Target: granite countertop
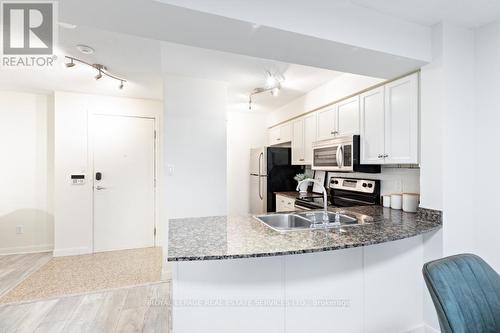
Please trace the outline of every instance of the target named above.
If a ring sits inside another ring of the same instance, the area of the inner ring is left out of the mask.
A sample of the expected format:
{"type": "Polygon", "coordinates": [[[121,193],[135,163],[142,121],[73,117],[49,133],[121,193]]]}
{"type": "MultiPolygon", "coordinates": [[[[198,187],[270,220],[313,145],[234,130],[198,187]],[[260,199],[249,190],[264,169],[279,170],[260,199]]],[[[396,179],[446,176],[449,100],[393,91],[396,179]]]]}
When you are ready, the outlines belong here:
{"type": "Polygon", "coordinates": [[[183,261],[228,259],[273,256],[327,251],[371,245],[412,237],[441,228],[441,212],[427,209],[419,209],[419,213],[408,213],[379,206],[370,207],[330,208],[331,211],[342,211],[349,215],[353,215],[367,223],[355,226],[317,230],[292,231],[283,233],[272,230],[251,216],[224,216],[174,219],[169,221],[168,261],[183,261]]]}

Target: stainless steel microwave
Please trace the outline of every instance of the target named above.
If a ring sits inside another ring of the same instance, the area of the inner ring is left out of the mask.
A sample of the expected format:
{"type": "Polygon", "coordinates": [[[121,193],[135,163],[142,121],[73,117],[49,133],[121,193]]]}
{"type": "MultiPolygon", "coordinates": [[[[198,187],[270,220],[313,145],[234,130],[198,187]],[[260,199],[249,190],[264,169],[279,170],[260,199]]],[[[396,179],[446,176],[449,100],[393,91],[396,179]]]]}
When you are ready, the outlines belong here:
{"type": "Polygon", "coordinates": [[[314,142],[312,148],[312,170],[318,170],[348,172],[380,173],[380,165],[364,165],[360,164],[360,135],[352,135],[324,140],[314,142]]]}

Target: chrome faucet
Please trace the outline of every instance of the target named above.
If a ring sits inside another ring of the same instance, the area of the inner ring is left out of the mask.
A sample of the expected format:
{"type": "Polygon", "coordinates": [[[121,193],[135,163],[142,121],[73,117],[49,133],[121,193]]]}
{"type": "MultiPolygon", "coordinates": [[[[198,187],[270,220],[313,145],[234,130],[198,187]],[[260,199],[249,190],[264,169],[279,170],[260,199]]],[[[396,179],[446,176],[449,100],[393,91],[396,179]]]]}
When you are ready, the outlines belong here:
{"type": "Polygon", "coordinates": [[[315,179],[305,179],[303,180],[298,182],[298,184],[296,190],[299,191],[300,185],[304,182],[313,182],[321,186],[321,187],[323,191],[324,209],[323,214],[323,223],[325,226],[329,223],[328,210],[328,204],[327,191],[323,184],[317,180],[315,179]]]}

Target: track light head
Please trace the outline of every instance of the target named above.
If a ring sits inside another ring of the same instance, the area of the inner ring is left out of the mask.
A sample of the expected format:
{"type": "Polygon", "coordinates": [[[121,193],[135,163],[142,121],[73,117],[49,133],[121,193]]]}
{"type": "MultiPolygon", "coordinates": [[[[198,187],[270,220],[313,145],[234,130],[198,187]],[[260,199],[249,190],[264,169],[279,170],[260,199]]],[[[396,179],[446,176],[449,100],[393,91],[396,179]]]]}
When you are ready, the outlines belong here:
{"type": "Polygon", "coordinates": [[[98,80],[102,78],[102,73],[100,69],[98,73],[95,77],[95,79],[98,80]]]}
{"type": "Polygon", "coordinates": [[[71,68],[75,66],[77,64],[75,64],[73,59],[71,57],[70,62],[65,64],[67,68],[71,68]]]}
{"type": "Polygon", "coordinates": [[[124,87],[124,81],[120,81],[119,89],[122,90],[124,87]]]}

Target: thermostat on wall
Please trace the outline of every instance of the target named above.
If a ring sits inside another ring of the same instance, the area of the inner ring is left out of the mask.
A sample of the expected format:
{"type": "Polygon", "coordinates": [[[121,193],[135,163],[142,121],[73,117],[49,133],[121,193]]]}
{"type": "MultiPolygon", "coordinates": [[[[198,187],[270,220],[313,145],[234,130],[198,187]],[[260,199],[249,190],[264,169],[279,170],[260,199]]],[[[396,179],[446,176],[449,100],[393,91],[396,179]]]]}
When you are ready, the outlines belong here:
{"type": "Polygon", "coordinates": [[[71,184],[74,185],[83,185],[85,182],[85,174],[73,174],[69,177],[71,177],[71,184]]]}

